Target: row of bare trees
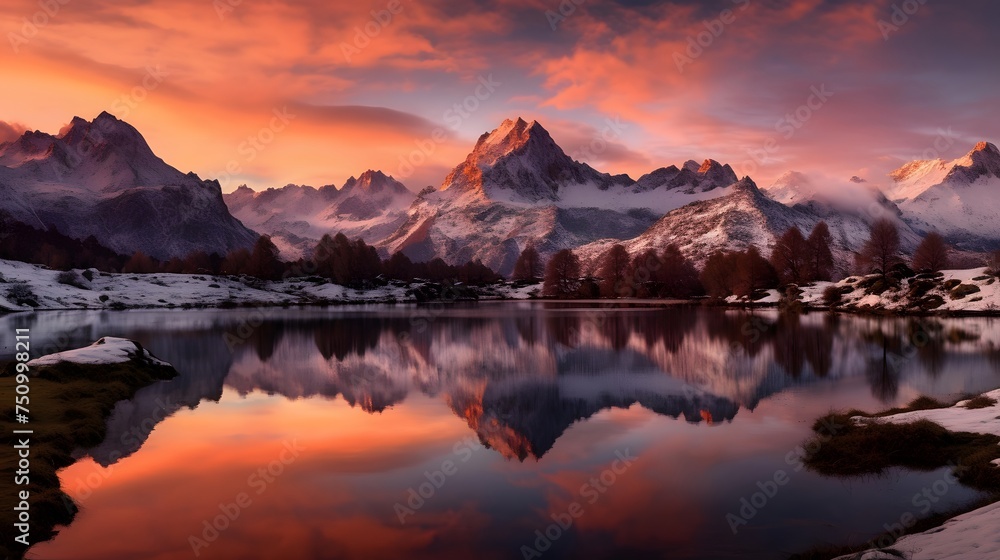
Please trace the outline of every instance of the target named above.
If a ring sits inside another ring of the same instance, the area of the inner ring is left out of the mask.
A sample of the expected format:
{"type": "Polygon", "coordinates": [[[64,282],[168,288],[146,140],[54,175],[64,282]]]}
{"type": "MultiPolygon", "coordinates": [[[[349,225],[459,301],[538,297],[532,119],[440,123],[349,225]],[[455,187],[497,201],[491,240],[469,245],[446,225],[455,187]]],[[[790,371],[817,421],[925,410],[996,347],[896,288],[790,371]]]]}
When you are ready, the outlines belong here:
{"type": "MultiPolygon", "coordinates": [[[[540,255],[530,242],[516,262],[513,280],[529,280],[543,277],[543,296],[559,298],[589,297],[594,287],[602,298],[645,297],[687,299],[701,294],[720,299],[730,296],[749,297],[762,290],[832,280],[835,273],[832,235],[828,225],[821,220],[806,237],[797,226],[790,227],[776,242],[770,257],[765,259],[754,245],[742,251],[718,251],[709,255],[700,272],[674,243],[659,251],[650,247],[632,256],[622,244],[611,245],[599,260],[594,277],[582,278],[582,267],[579,257],[572,250],[563,250],[554,254],[543,268],[540,255]]],[[[870,226],[869,237],[855,257],[858,272],[887,274],[895,267],[905,264],[898,227],[891,219],[878,219],[870,226]]],[[[938,271],[948,267],[950,250],[940,233],[932,232],[924,238],[912,256],[910,264],[915,271],[938,271]]],[[[1000,269],[1000,252],[995,259],[1000,269]]]]}
{"type": "Polygon", "coordinates": [[[415,263],[398,251],[383,262],[376,249],[360,239],[351,240],[341,233],[334,235],[323,235],[309,257],[289,262],[281,259],[279,249],[268,236],[260,236],[252,249],[237,249],[224,256],[196,252],[183,259],[175,258],[163,263],[139,251],[131,256],[120,270],[125,273],[145,273],[166,272],[170,273],[244,275],[267,280],[277,280],[288,277],[316,276],[328,279],[333,283],[356,288],[369,287],[390,280],[412,281],[417,278],[437,282],[460,282],[479,285],[495,282],[500,276],[477,260],[456,266],[448,264],[439,258],[426,262],[415,263]]]}

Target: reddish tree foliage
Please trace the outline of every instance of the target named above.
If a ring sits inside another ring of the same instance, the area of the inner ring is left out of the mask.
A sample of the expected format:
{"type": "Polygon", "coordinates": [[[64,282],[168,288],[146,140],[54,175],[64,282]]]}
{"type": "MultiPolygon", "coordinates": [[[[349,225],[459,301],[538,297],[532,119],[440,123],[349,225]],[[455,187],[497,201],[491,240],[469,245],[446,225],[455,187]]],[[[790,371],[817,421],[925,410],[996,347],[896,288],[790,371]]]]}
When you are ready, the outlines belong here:
{"type": "Polygon", "coordinates": [[[274,244],[269,236],[264,235],[258,238],[243,273],[267,280],[276,280],[280,279],[284,269],[284,263],[280,260],[278,248],[274,244]]]}
{"type": "Polygon", "coordinates": [[[522,280],[520,281],[534,280],[541,277],[542,271],[542,267],[539,253],[536,249],[533,242],[529,242],[522,251],[515,264],[512,276],[512,280],[522,280]]]}
{"type": "Polygon", "coordinates": [[[756,247],[750,246],[746,251],[737,254],[735,258],[736,268],[735,281],[732,294],[741,297],[749,297],[759,290],[775,288],[779,285],[778,274],[770,262],[762,257],[756,247]]]}
{"type": "Polygon", "coordinates": [[[661,289],[659,274],[662,269],[662,263],[661,258],[654,249],[647,249],[633,258],[630,263],[627,275],[629,282],[630,293],[621,295],[625,297],[658,297],[661,289]]]}
{"type": "Polygon", "coordinates": [[[863,247],[857,258],[858,264],[864,273],[877,272],[885,276],[893,266],[903,262],[899,254],[900,248],[900,237],[896,224],[887,218],[881,218],[871,226],[869,239],[863,247]]]}
{"type": "Polygon", "coordinates": [[[778,239],[772,253],[770,261],[777,272],[782,284],[799,284],[810,281],[808,273],[809,263],[809,249],[806,239],[798,228],[793,226],[778,239]]]}
{"type": "Polygon", "coordinates": [[[725,298],[734,293],[736,278],[734,272],[737,267],[738,254],[717,251],[709,257],[702,271],[700,279],[707,294],[714,298],[725,298]]]}
{"type": "Polygon", "coordinates": [[[581,271],[579,259],[571,250],[565,249],[556,253],[548,262],[545,269],[543,289],[543,295],[550,297],[567,298],[576,296],[580,285],[580,277],[581,271]]]}
{"type": "Polygon", "coordinates": [[[249,250],[242,248],[230,252],[223,261],[220,268],[221,274],[234,275],[245,274],[251,255],[249,250]]]}
{"type": "Polygon", "coordinates": [[[950,250],[943,237],[936,232],[930,232],[922,241],[914,252],[912,264],[914,269],[918,271],[927,271],[936,272],[948,268],[949,257],[950,250]]]}
{"type": "Polygon", "coordinates": [[[599,284],[599,293],[601,297],[607,298],[626,297],[631,295],[632,289],[628,273],[630,268],[630,260],[628,252],[622,244],[614,244],[604,255],[598,269],[597,275],[600,279],[599,284]]]}
{"type": "Polygon", "coordinates": [[[828,281],[832,279],[834,264],[831,246],[833,241],[829,228],[825,221],[820,221],[814,227],[807,240],[808,254],[807,272],[810,281],[828,281]]]}
{"type": "Polygon", "coordinates": [[[658,295],[662,297],[681,299],[687,299],[702,294],[704,290],[701,284],[698,271],[691,262],[687,259],[676,245],[670,244],[664,250],[660,259],[661,267],[656,275],[661,285],[658,295]]]}
{"type": "Polygon", "coordinates": [[[133,273],[140,274],[153,273],[159,271],[159,265],[151,257],[140,251],[136,251],[122,269],[122,273],[133,273]]]}

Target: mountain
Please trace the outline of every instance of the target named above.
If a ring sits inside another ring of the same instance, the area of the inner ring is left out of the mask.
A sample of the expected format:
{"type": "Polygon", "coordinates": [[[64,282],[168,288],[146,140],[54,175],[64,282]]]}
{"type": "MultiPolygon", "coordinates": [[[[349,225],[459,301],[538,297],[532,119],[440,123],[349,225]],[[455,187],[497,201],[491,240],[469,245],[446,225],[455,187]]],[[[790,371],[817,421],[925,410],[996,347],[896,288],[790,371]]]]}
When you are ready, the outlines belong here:
{"type": "Polygon", "coordinates": [[[636,182],[633,192],[645,192],[653,189],[660,188],[691,194],[710,191],[717,188],[727,186],[737,182],[738,178],[733,170],[728,164],[723,165],[713,159],[709,159],[700,164],[690,159],[681,169],[674,166],[658,169],[641,177],[636,182]]]}
{"type": "Polygon", "coordinates": [[[236,248],[251,247],[258,236],[231,216],[224,202],[219,182],[202,180],[192,173],[185,174],[170,166],[154,154],[140,133],[130,125],[104,111],[92,122],[76,117],[57,136],[30,130],[14,141],[0,144],[0,208],[18,221],[44,228],[53,226],[66,236],[82,239],[92,235],[104,246],[124,254],[141,251],[160,259],[184,256],[196,250],[224,254],[236,248]]]}
{"type": "Polygon", "coordinates": [[[417,197],[401,183],[379,171],[368,170],[356,178],[351,176],[340,189],[330,185],[317,188],[293,185],[257,192],[245,186],[223,196],[231,212],[246,225],[271,236],[285,258],[296,259],[310,252],[323,235],[341,232],[351,238],[359,237],[376,246],[406,222],[406,210],[417,197]]]}
{"type": "Polygon", "coordinates": [[[1000,191],[1000,150],[992,143],[980,142],[966,156],[952,161],[936,160],[915,161],[907,164],[890,174],[893,183],[886,189],[887,195],[896,202],[904,214],[904,218],[916,231],[925,232],[935,230],[945,236],[948,241],[960,248],[973,251],[994,250],[1000,240],[1000,208],[997,204],[997,196],[1000,191]]]}
{"type": "Polygon", "coordinates": [[[467,158],[447,176],[440,190],[451,190],[491,200],[519,203],[536,203],[542,201],[558,201],[568,189],[594,189],[605,191],[612,187],[629,185],[634,182],[626,175],[613,176],[598,172],[586,164],[577,162],[568,157],[540,124],[535,121],[529,123],[519,118],[515,121],[507,119],[494,131],[482,135],[467,158]]]}
{"type": "MultiPolygon", "coordinates": [[[[661,250],[669,244],[675,244],[690,258],[700,265],[716,250],[742,250],[753,244],[766,257],[770,254],[777,239],[791,227],[797,226],[806,236],[821,219],[827,222],[834,240],[834,255],[842,272],[848,271],[853,263],[853,254],[868,238],[870,224],[880,217],[890,217],[898,222],[904,250],[913,250],[920,237],[899,219],[899,210],[878,191],[862,185],[855,185],[857,192],[832,195],[821,189],[815,189],[804,175],[794,173],[783,176],[771,189],[763,191],[747,176],[728,189],[728,193],[718,198],[693,203],[668,213],[640,235],[622,243],[633,255],[648,249],[661,250]]],[[[615,240],[603,240],[579,248],[577,252],[591,269],[615,240]]]]}
{"type": "Polygon", "coordinates": [[[534,241],[543,257],[604,238],[626,239],[639,235],[666,212],[690,202],[724,195],[733,178],[732,169],[709,160],[703,165],[668,168],[644,176],[640,184],[626,175],[609,175],[568,157],[541,124],[507,119],[496,129],[481,136],[467,158],[449,173],[439,190],[422,193],[409,210],[405,223],[382,243],[387,252],[401,251],[417,261],[440,257],[453,264],[478,259],[502,274],[510,274],[519,253],[530,241],[534,241]]]}

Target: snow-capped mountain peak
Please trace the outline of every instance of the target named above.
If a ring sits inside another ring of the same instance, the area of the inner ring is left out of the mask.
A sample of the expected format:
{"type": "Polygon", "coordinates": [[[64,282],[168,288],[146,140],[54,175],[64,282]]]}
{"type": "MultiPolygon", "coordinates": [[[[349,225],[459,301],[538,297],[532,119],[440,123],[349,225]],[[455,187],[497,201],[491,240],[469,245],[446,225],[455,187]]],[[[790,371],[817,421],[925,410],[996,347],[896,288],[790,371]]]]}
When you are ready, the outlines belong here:
{"type": "Polygon", "coordinates": [[[626,176],[613,176],[598,172],[586,164],[575,161],[562,150],[543,126],[535,121],[527,122],[519,118],[505,120],[498,128],[481,136],[464,162],[459,164],[446,178],[440,190],[470,195],[474,198],[531,204],[541,201],[555,201],[560,199],[562,192],[579,185],[594,186],[604,189],[616,184],[628,185],[634,182],[626,176]]]}
{"type": "Polygon", "coordinates": [[[738,178],[729,164],[723,165],[713,159],[706,159],[700,164],[692,160],[686,161],[681,169],[673,165],[655,170],[641,177],[636,181],[635,192],[642,192],[657,189],[662,189],[691,194],[701,193],[725,187],[737,182],[738,178]]]}
{"type": "Polygon", "coordinates": [[[973,250],[992,250],[1000,236],[1000,222],[995,204],[997,192],[1000,188],[1000,151],[993,143],[979,142],[967,155],[951,161],[935,160],[910,162],[890,174],[894,182],[887,194],[898,203],[913,227],[919,231],[938,231],[959,248],[973,250]]]}
{"type": "Polygon", "coordinates": [[[236,248],[252,246],[257,236],[233,218],[226,208],[218,181],[203,181],[192,173],[185,174],[166,163],[154,154],[144,138],[134,127],[105,112],[91,122],[76,116],[56,135],[36,131],[26,132],[17,140],[0,146],[0,209],[22,222],[56,227],[63,234],[79,239],[94,235],[103,245],[126,255],[138,250],[157,258],[183,257],[193,251],[226,253],[236,248]]]}
{"type": "Polygon", "coordinates": [[[350,193],[356,191],[372,194],[390,193],[391,194],[407,194],[411,192],[401,183],[390,176],[385,175],[382,171],[371,170],[367,170],[357,178],[352,176],[345,182],[344,186],[340,189],[341,193],[350,193]]]}
{"type": "Polygon", "coordinates": [[[983,177],[1000,177],[1000,152],[994,144],[984,141],[977,144],[974,149],[965,156],[954,161],[951,169],[945,178],[945,182],[954,183],[971,183],[983,177]]]}

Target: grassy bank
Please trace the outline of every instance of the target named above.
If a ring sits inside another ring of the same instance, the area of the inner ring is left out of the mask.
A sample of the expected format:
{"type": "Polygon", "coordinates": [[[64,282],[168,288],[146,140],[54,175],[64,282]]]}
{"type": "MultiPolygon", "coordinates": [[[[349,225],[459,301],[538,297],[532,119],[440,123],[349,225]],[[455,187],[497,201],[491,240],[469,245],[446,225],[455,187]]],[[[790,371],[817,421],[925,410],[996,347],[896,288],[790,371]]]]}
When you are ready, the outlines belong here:
{"type": "MultiPolygon", "coordinates": [[[[900,424],[879,419],[901,413],[949,408],[954,406],[923,397],[912,402],[909,406],[872,414],[856,410],[832,413],[816,421],[813,428],[815,435],[805,448],[813,451],[806,457],[805,465],[814,471],[827,476],[850,477],[880,475],[892,468],[900,467],[925,472],[950,467],[959,483],[985,493],[985,498],[958,510],[934,515],[918,520],[906,530],[905,534],[920,533],[939,526],[951,518],[980,508],[1000,500],[1000,469],[992,462],[1000,458],[1000,437],[991,434],[951,431],[925,418],[900,424]]],[[[868,550],[873,542],[884,543],[897,541],[903,534],[883,534],[857,545],[824,546],[790,557],[795,560],[825,560],[868,550]]],[[[996,400],[985,395],[966,400],[962,408],[976,410],[996,405],[996,400]]]]}
{"type": "Polygon", "coordinates": [[[137,390],[158,380],[173,378],[177,373],[172,367],[148,364],[137,359],[126,363],[105,365],[86,365],[64,362],[34,370],[30,381],[30,421],[27,425],[14,423],[15,381],[13,364],[4,364],[0,376],[0,424],[4,450],[0,462],[0,523],[0,558],[22,558],[26,548],[14,541],[15,506],[18,502],[17,491],[26,490],[30,491],[30,544],[53,538],[56,525],[65,525],[72,521],[77,510],[70,498],[61,491],[57,471],[73,463],[72,453],[74,449],[92,447],[102,442],[106,432],[106,419],[118,401],[131,398],[137,390]],[[18,486],[13,485],[18,458],[15,453],[16,436],[11,431],[30,428],[30,485],[18,486]]]}

